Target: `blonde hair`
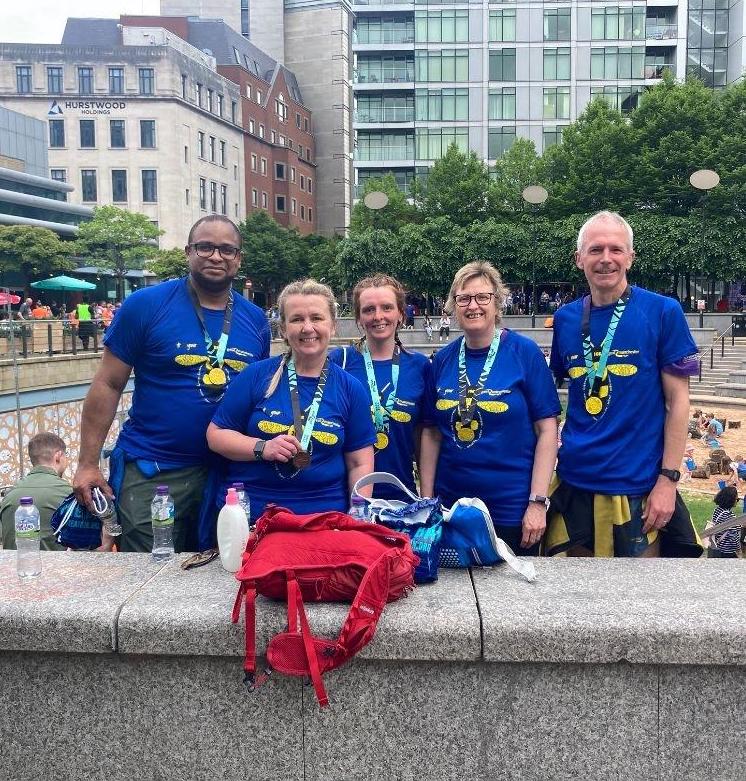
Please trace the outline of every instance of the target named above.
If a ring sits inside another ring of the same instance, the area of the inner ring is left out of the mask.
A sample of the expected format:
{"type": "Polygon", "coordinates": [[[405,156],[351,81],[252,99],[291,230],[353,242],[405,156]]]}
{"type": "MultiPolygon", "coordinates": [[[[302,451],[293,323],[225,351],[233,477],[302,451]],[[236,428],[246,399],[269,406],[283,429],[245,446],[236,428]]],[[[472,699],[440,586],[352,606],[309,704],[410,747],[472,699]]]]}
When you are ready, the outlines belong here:
{"type": "Polygon", "coordinates": [[[499,324],[509,289],[503,284],[501,275],[493,265],[487,261],[478,260],[466,264],[456,272],[448,296],[444,309],[450,315],[454,314],[456,306],[455,301],[456,291],[462,288],[471,280],[478,277],[484,278],[492,286],[495,297],[496,311],[495,322],[499,324]]]}
{"type": "MultiPolygon", "coordinates": [[[[279,316],[279,326],[280,334],[285,338],[286,314],[286,304],[289,297],[295,295],[311,296],[316,295],[326,299],[329,308],[329,312],[332,323],[336,324],[336,311],[334,294],[330,287],[311,278],[307,278],[293,282],[285,286],[278,297],[277,304],[279,316]]],[[[272,377],[265,393],[265,398],[269,398],[277,388],[285,368],[293,352],[289,348],[283,356],[277,369],[272,377]]]]}
{"type": "MultiPolygon", "coordinates": [[[[406,313],[406,292],[402,284],[395,278],[389,275],[379,273],[362,279],[358,282],[353,290],[352,297],[353,314],[357,323],[359,321],[361,313],[360,300],[362,292],[368,289],[386,287],[391,288],[395,296],[397,308],[401,316],[399,325],[401,325],[406,313]]],[[[365,333],[361,338],[355,342],[355,347],[360,351],[366,339],[365,333]]],[[[397,328],[395,335],[395,343],[404,349],[399,337],[397,328]]]]}

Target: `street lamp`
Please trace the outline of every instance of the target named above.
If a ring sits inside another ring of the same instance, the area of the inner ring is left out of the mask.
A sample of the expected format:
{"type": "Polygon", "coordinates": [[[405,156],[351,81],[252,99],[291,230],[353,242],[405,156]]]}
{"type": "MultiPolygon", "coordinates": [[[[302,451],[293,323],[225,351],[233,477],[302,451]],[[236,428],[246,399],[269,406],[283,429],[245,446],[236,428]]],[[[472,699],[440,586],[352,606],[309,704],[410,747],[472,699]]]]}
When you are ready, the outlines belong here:
{"type": "Polygon", "coordinates": [[[365,195],[363,200],[366,207],[371,210],[376,211],[385,208],[389,202],[389,197],[385,192],[379,191],[371,191],[365,195]]]}
{"type": "MultiPolygon", "coordinates": [[[[718,174],[714,170],[708,169],[700,169],[695,171],[690,175],[689,180],[690,184],[696,189],[702,191],[701,205],[702,221],[700,252],[700,268],[705,269],[703,264],[705,247],[705,228],[706,224],[705,215],[705,200],[708,192],[719,184],[720,178],[718,174]]],[[[700,309],[699,314],[699,328],[703,327],[704,312],[700,309]]],[[[695,285],[695,301],[696,299],[696,283],[695,285]]],[[[691,281],[691,269],[689,275],[691,281]]]]}
{"type": "MultiPolygon", "coordinates": [[[[546,201],[548,197],[548,193],[546,189],[539,185],[531,185],[524,188],[521,195],[525,202],[534,206],[534,212],[538,211],[538,207],[546,201]]],[[[535,318],[536,312],[536,251],[533,247],[532,256],[532,288],[531,299],[532,321],[532,328],[535,328],[536,320],[535,318]]]]}

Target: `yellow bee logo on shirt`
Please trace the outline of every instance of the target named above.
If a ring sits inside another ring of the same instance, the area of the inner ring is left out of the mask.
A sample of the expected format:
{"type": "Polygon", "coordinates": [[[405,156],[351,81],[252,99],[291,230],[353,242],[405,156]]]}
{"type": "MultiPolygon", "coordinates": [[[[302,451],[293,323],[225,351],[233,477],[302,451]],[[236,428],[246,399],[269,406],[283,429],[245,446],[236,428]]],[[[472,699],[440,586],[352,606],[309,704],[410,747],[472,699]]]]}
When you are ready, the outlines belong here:
{"type": "MultiPolygon", "coordinates": [[[[393,408],[390,413],[384,413],[384,419],[385,421],[383,430],[376,432],[376,441],[374,447],[376,452],[386,449],[389,444],[389,420],[393,420],[402,423],[408,423],[412,419],[409,413],[400,411],[393,408]]],[[[375,425],[374,407],[371,404],[371,414],[375,425]]]]}
{"type": "MultiPolygon", "coordinates": [[[[295,429],[294,425],[285,425],[269,420],[262,420],[257,424],[260,431],[267,434],[271,434],[275,435],[285,433],[295,437],[295,429]]],[[[330,432],[315,430],[311,433],[311,438],[322,444],[332,446],[336,444],[339,439],[337,435],[330,432]]]]}
{"type": "Polygon", "coordinates": [[[205,356],[193,354],[181,354],[175,356],[175,361],[178,365],[187,367],[198,366],[197,379],[198,387],[203,395],[209,395],[211,400],[215,400],[224,392],[228,382],[228,374],[224,366],[228,366],[236,372],[240,372],[249,364],[245,362],[227,358],[223,360],[224,368],[218,365],[217,361],[211,356],[205,356]]]}
{"type": "MultiPolygon", "coordinates": [[[[583,388],[585,399],[585,407],[588,414],[594,417],[599,417],[604,413],[611,399],[612,386],[610,375],[621,377],[629,377],[637,373],[637,367],[631,364],[608,364],[602,376],[599,388],[598,397],[588,397],[588,386],[587,371],[585,366],[571,367],[568,372],[570,380],[584,379],[583,388]]],[[[595,362],[593,367],[597,369],[599,363],[595,362]]]]}
{"type": "Polygon", "coordinates": [[[462,449],[470,447],[481,438],[483,427],[483,420],[480,410],[494,414],[500,414],[505,412],[509,409],[509,405],[500,401],[490,401],[472,400],[476,407],[470,423],[462,423],[459,414],[459,400],[438,399],[435,408],[442,411],[453,410],[451,418],[451,426],[455,443],[462,449]]]}

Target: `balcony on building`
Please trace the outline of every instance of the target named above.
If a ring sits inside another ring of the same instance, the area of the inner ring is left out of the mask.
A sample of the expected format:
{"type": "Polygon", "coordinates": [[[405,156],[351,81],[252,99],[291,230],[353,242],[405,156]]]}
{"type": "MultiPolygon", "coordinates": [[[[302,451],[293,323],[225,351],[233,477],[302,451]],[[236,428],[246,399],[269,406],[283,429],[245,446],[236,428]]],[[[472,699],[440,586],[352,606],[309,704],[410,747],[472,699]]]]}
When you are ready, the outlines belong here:
{"type": "Polygon", "coordinates": [[[376,11],[385,9],[387,11],[401,10],[405,11],[407,10],[411,11],[415,4],[415,0],[410,0],[410,2],[406,2],[402,0],[352,0],[352,4],[356,14],[365,13],[371,11],[376,11]]]}
{"type": "Polygon", "coordinates": [[[415,117],[415,109],[414,96],[410,93],[388,93],[364,93],[356,95],[355,108],[353,119],[356,127],[377,126],[398,128],[403,126],[412,127],[415,117]]]}
{"type": "Polygon", "coordinates": [[[677,8],[647,8],[646,21],[645,38],[649,45],[656,45],[656,42],[663,41],[673,41],[678,37],[677,8]]]}
{"type": "Polygon", "coordinates": [[[408,198],[411,196],[412,183],[415,177],[415,169],[410,167],[397,169],[387,168],[374,169],[366,168],[357,168],[357,183],[353,188],[353,196],[356,200],[362,198],[367,182],[371,179],[380,179],[389,174],[393,175],[396,181],[397,188],[408,198]]]}
{"type": "Polygon", "coordinates": [[[358,55],[357,62],[353,75],[354,90],[377,90],[382,88],[403,89],[413,89],[415,66],[413,56],[375,55],[358,55]]]}
{"type": "Polygon", "coordinates": [[[357,52],[380,52],[413,49],[415,38],[414,16],[412,12],[402,12],[377,15],[367,14],[358,16],[353,33],[353,49],[357,52]]]}
{"type": "Polygon", "coordinates": [[[413,131],[377,131],[357,130],[356,135],[356,142],[354,158],[356,168],[358,163],[365,163],[367,167],[376,168],[405,167],[413,165],[415,154],[415,139],[413,131]]]}
{"type": "Polygon", "coordinates": [[[670,47],[656,47],[646,46],[644,76],[645,80],[658,80],[663,78],[665,72],[669,72],[675,79],[676,76],[676,66],[675,62],[676,54],[676,50],[674,46],[670,47]]]}

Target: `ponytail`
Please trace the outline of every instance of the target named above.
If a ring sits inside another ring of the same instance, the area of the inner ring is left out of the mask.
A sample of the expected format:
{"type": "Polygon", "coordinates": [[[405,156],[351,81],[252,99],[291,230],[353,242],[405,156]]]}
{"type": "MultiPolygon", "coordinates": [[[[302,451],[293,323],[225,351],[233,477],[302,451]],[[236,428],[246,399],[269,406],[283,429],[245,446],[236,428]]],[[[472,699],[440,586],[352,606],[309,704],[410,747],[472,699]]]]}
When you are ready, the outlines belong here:
{"type": "Polygon", "coordinates": [[[272,377],[265,393],[265,399],[270,397],[274,393],[278,386],[284,372],[285,368],[289,362],[292,356],[292,352],[289,348],[284,355],[272,377]]]}

